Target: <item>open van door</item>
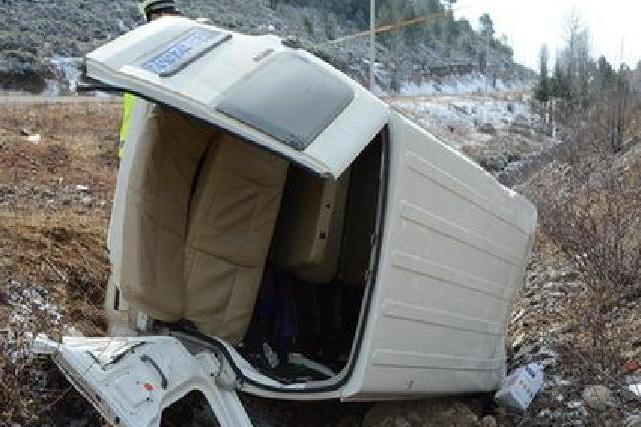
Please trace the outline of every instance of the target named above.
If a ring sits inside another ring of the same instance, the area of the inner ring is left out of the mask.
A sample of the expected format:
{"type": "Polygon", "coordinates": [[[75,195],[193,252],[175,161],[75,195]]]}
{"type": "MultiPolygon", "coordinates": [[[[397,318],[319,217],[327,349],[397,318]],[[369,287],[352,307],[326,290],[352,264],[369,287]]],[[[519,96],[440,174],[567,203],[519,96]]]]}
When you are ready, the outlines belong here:
{"type": "Polygon", "coordinates": [[[175,338],[155,336],[135,338],[116,337],[100,338],[68,337],[60,345],[40,336],[36,341],[34,352],[44,354],[51,354],[54,361],[72,384],[100,413],[110,424],[131,427],[151,427],[160,425],[163,410],[191,392],[200,392],[207,400],[222,427],[248,426],[252,425],[235,391],[234,375],[211,351],[193,355],[175,338]]]}
{"type": "Polygon", "coordinates": [[[284,46],[279,38],[272,36],[248,36],[230,32],[180,17],[164,17],[128,33],[92,52],[86,57],[86,75],[113,90],[126,91],[192,115],[262,147],[325,177],[338,178],[387,122],[389,109],[385,104],[355,82],[311,54],[284,46]]]}

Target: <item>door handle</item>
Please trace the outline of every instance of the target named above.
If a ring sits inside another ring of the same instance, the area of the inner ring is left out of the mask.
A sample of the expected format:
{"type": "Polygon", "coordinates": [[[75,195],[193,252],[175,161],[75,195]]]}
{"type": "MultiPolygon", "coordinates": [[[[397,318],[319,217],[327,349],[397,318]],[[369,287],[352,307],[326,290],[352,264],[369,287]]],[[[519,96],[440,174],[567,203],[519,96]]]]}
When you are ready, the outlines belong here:
{"type": "Polygon", "coordinates": [[[163,390],[166,390],[168,386],[168,381],[165,375],[156,362],[149,356],[145,354],[143,354],[140,359],[142,362],[146,362],[151,364],[158,373],[161,378],[161,386],[163,390]]]}

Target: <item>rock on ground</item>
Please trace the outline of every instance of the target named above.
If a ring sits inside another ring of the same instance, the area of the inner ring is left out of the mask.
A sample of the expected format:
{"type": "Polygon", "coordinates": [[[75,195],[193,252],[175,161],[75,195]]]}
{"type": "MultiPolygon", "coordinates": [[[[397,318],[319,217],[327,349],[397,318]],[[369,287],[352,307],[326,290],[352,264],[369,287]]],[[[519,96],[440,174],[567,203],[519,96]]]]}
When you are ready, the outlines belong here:
{"type": "Polygon", "coordinates": [[[585,389],[583,393],[583,398],[585,402],[590,408],[598,410],[605,410],[612,401],[612,393],[608,388],[604,386],[597,385],[595,386],[590,386],[585,389]]]}
{"type": "Polygon", "coordinates": [[[460,401],[449,399],[435,399],[420,402],[388,403],[382,403],[375,406],[365,415],[362,425],[364,427],[417,427],[421,426],[430,427],[478,427],[485,426],[490,427],[497,424],[491,416],[487,416],[481,420],[477,414],[466,404],[460,401]]]}

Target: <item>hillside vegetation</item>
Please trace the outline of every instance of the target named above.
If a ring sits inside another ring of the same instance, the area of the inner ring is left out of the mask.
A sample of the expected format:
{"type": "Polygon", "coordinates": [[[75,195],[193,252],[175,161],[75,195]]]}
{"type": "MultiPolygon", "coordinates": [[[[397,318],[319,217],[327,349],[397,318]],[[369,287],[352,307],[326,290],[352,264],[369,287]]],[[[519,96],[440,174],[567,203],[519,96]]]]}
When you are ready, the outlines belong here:
{"type": "MultiPolygon", "coordinates": [[[[0,23],[0,88],[40,92],[45,88],[47,79],[62,79],[61,72],[51,62],[52,58],[80,57],[104,43],[142,24],[135,0],[116,0],[105,2],[94,0],[0,0],[4,15],[0,23]]],[[[480,24],[480,31],[475,31],[472,24],[464,19],[455,19],[449,5],[437,0],[379,0],[377,18],[379,25],[392,24],[420,16],[436,14],[426,21],[397,31],[381,34],[378,39],[378,68],[377,77],[382,88],[396,90],[402,81],[415,81],[429,74],[448,74],[462,70],[483,72],[489,67],[498,75],[510,77],[526,71],[513,63],[512,52],[494,33],[491,17],[485,16],[480,24]]],[[[366,30],[369,24],[369,1],[363,0],[176,0],[180,8],[189,17],[209,17],[219,26],[251,34],[275,33],[286,38],[294,45],[309,49],[357,79],[364,81],[367,73],[368,38],[364,37],[333,44],[331,40],[366,30]]]]}

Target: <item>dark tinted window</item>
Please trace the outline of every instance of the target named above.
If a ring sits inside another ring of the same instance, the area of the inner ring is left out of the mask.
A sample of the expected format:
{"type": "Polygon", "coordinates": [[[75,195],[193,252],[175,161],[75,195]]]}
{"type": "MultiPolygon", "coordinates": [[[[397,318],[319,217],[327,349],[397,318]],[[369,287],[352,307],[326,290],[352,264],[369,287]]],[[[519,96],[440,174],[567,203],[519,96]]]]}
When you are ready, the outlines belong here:
{"type": "Polygon", "coordinates": [[[267,134],[298,150],[305,150],[330,123],[347,107],[354,97],[354,91],[348,84],[337,79],[299,55],[291,53],[282,55],[252,74],[246,79],[236,84],[230,89],[221,103],[217,106],[217,110],[267,134]]]}

